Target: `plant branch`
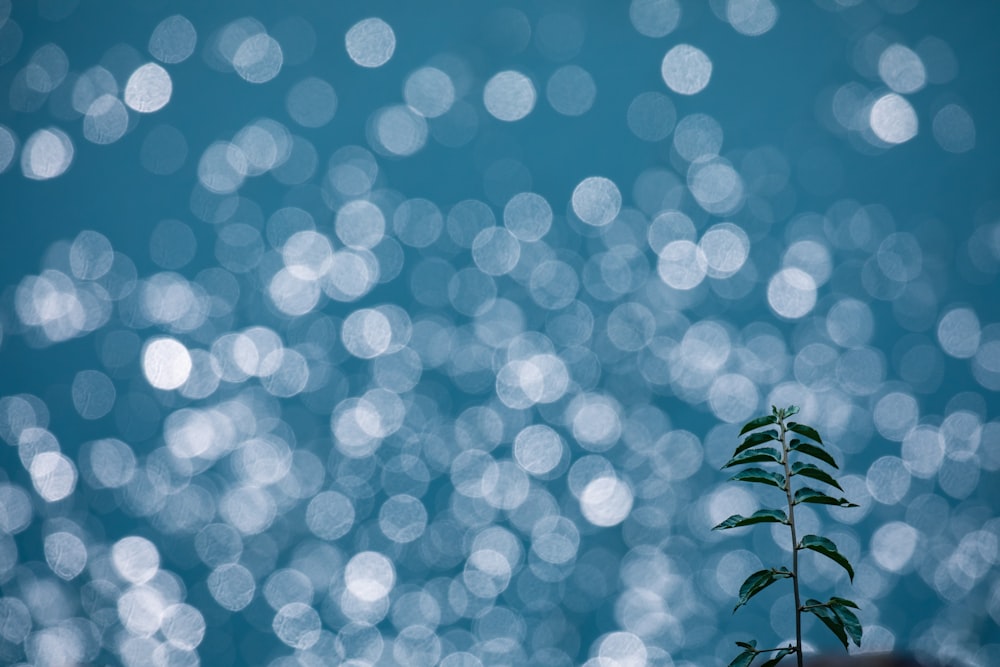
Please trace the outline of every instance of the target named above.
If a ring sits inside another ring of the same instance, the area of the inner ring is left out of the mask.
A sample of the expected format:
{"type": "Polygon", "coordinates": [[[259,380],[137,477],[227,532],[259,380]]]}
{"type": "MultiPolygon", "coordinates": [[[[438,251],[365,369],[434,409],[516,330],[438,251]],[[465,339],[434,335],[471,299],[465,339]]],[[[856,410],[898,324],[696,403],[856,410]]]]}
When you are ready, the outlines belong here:
{"type": "Polygon", "coordinates": [[[803,667],[802,646],[801,617],[802,613],[799,586],[798,567],[798,543],[797,539],[793,497],[791,487],[791,469],[789,459],[789,448],[786,436],[787,432],[784,410],[778,414],[778,422],[780,429],[780,439],[782,450],[782,462],[785,472],[785,488],[788,511],[788,524],[790,528],[792,545],[792,577],[794,597],[795,613],[796,640],[795,649],[798,667],[803,667]]]}

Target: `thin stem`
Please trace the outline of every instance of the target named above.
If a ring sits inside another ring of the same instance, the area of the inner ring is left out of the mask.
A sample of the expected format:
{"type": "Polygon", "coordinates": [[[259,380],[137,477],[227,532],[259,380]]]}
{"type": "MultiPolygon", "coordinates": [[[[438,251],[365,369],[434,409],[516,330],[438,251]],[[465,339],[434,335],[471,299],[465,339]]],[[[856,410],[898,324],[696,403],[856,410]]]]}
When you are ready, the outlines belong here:
{"type": "Polygon", "coordinates": [[[788,508],[788,518],[792,543],[792,564],[796,635],[796,654],[798,667],[803,667],[801,628],[801,616],[802,612],[800,599],[798,570],[798,546],[794,513],[794,506],[791,488],[791,472],[789,460],[789,450],[786,438],[787,432],[783,412],[779,415],[780,437],[782,448],[782,461],[785,473],[785,489],[788,508]]]}
{"type": "Polygon", "coordinates": [[[789,646],[773,648],[765,649],[755,649],[755,652],[759,654],[762,653],[775,652],[788,649],[795,651],[795,647],[789,645],[789,646]]]}

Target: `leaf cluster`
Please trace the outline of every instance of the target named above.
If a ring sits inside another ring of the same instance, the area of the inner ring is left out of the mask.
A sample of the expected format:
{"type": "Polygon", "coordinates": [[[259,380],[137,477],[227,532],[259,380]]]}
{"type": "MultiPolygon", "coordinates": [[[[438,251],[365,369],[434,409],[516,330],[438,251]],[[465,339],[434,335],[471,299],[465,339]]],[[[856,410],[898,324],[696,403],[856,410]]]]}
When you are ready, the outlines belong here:
{"type": "MultiPolygon", "coordinates": [[[[728,480],[774,487],[785,493],[787,509],[761,509],[749,516],[733,515],[716,525],[712,530],[724,530],[767,523],[789,524],[794,537],[794,507],[800,504],[816,504],[843,507],[858,506],[830,489],[844,491],[828,468],[839,469],[833,456],[825,449],[821,436],[812,426],[788,420],[800,410],[796,406],[780,409],[772,406],[772,413],[752,420],[743,426],[739,435],[742,439],[723,468],[742,468],[728,480]],[[819,489],[805,485],[805,480],[822,484],[819,489]],[[794,486],[792,480],[800,478],[794,486]]],[[[811,599],[795,611],[797,615],[807,612],[816,616],[832,631],[846,648],[849,640],[860,646],[862,631],[858,617],[850,610],[858,608],[852,601],[833,596],[827,603],[811,599]]],[[[799,573],[783,567],[760,570],[748,576],[741,586],[734,612],[760,592],[781,579],[797,579],[799,573]]],[[[850,562],[828,538],[812,534],[804,536],[793,545],[796,552],[810,550],[828,558],[844,569],[853,582],[854,571],[850,562]]],[[[774,652],[773,656],[762,667],[772,667],[789,654],[801,651],[801,645],[759,650],[754,641],[736,643],[743,649],[729,667],[749,667],[758,654],[774,652]]]]}

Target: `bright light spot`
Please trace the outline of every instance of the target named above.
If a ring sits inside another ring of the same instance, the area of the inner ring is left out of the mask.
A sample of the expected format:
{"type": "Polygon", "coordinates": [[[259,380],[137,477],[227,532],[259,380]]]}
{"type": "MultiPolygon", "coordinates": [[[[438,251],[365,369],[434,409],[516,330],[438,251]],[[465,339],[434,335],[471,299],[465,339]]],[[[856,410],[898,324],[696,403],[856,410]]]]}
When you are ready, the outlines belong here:
{"type": "Polygon", "coordinates": [[[344,536],[351,530],[355,519],[355,511],[350,499],[337,491],[326,491],[318,494],[309,502],[306,513],[306,525],[313,534],[324,540],[334,540],[344,536]]]}
{"type": "Polygon", "coordinates": [[[928,425],[922,425],[912,429],[903,436],[901,451],[901,456],[905,466],[909,473],[918,478],[927,479],[933,478],[939,471],[944,460],[946,452],[945,440],[937,429],[928,425]]]}
{"type": "Polygon", "coordinates": [[[142,584],[153,578],[160,569],[160,556],[155,545],[147,539],[136,536],[129,536],[118,541],[111,547],[111,558],[113,566],[120,576],[127,581],[134,584],[142,584]]]}
{"type": "Polygon", "coordinates": [[[241,565],[233,563],[220,565],[210,573],[207,582],[209,590],[212,596],[220,606],[230,611],[239,611],[249,605],[253,598],[256,590],[256,583],[250,571],[241,565]]]}
{"type": "Polygon", "coordinates": [[[288,238],[281,249],[282,260],[291,274],[300,279],[312,281],[317,279],[328,271],[332,263],[333,250],[329,240],[326,236],[313,231],[300,231],[288,238]]]}
{"type": "Polygon", "coordinates": [[[498,276],[507,274],[517,265],[521,250],[519,241],[509,230],[503,227],[491,227],[481,231],[475,238],[472,245],[472,255],[477,267],[484,273],[493,276],[498,276]]]}
{"type": "Polygon", "coordinates": [[[876,530],[872,537],[871,548],[872,555],[880,567],[891,572],[900,572],[905,569],[913,557],[921,535],[913,526],[899,521],[893,521],[882,526],[876,530]]]}
{"type": "Polygon", "coordinates": [[[579,394],[566,409],[567,421],[571,426],[573,437],[585,448],[591,451],[604,451],[611,448],[619,439],[622,429],[620,413],[621,408],[614,399],[598,394],[579,394]]]}
{"type": "Polygon", "coordinates": [[[608,178],[596,176],[586,178],[575,187],[570,201],[574,212],[584,223],[595,226],[603,226],[608,224],[616,218],[621,208],[622,202],[622,196],[616,184],[608,178]]]}
{"type": "Polygon", "coordinates": [[[264,33],[257,33],[244,40],[234,54],[232,61],[233,66],[239,76],[251,83],[261,84],[271,80],[279,74],[283,63],[283,54],[279,43],[272,37],[264,33]]]}
{"type": "Polygon", "coordinates": [[[527,472],[537,476],[544,475],[552,471],[562,460],[565,444],[557,432],[548,426],[541,424],[525,427],[516,437],[514,441],[513,451],[516,462],[527,472]]]}
{"type": "Polygon", "coordinates": [[[893,44],[886,48],[882,53],[879,59],[878,66],[879,75],[888,87],[898,93],[907,94],[916,92],[926,85],[927,73],[922,60],[919,55],[910,49],[900,44],[893,44]]]}
{"type": "Polygon", "coordinates": [[[939,321],[937,329],[937,339],[943,351],[950,356],[957,358],[970,358],[974,356],[979,347],[981,338],[981,328],[979,318],[971,308],[960,307],[948,311],[939,321]]]}
{"type": "Polygon", "coordinates": [[[681,18],[681,6],[677,0],[631,0],[629,11],[629,18],[636,31],[648,37],[657,38],[666,36],[676,28],[681,18]]]}
{"type": "Polygon", "coordinates": [[[202,614],[197,608],[185,603],[178,603],[166,608],[163,615],[161,630],[169,643],[183,650],[192,651],[198,647],[203,639],[206,629],[206,623],[202,614]]]}
{"type": "Polygon", "coordinates": [[[544,197],[535,193],[525,192],[514,196],[505,205],[503,215],[505,227],[516,237],[521,241],[531,242],[539,240],[547,233],[551,226],[553,218],[553,213],[551,207],[544,197]]]}
{"type": "Polygon", "coordinates": [[[116,394],[115,386],[109,377],[99,371],[85,370],[76,374],[71,387],[71,393],[74,406],[82,418],[90,420],[99,419],[108,413],[114,405],[116,394]]]}
{"type": "Polygon", "coordinates": [[[88,108],[83,121],[83,129],[84,137],[93,143],[101,145],[110,144],[120,139],[126,132],[128,125],[128,112],[123,103],[115,97],[109,94],[104,94],[94,100],[88,108]]]}
{"type": "Polygon", "coordinates": [[[374,602],[384,598],[390,593],[395,583],[396,577],[395,569],[390,559],[380,553],[369,551],[364,551],[353,556],[348,562],[344,570],[344,582],[349,592],[359,599],[366,602],[374,602]]]}
{"type": "Polygon", "coordinates": [[[535,88],[530,79],[522,73],[512,70],[506,70],[495,75],[485,84],[483,96],[485,107],[490,114],[501,121],[513,122],[526,117],[534,108],[537,96],[535,88]]]}
{"type": "Polygon", "coordinates": [[[813,310],[817,300],[817,288],[812,276],[797,268],[786,268],[781,270],[772,277],[768,285],[767,294],[768,302],[772,309],[780,316],[791,319],[797,319],[803,317],[813,310]]]}
{"type": "Polygon", "coordinates": [[[728,0],[726,8],[726,18],[737,32],[749,36],[758,36],[767,32],[775,25],[778,17],[778,8],[771,0],[728,0]]]}
{"type": "Polygon", "coordinates": [[[718,156],[724,142],[724,133],[721,124],[711,116],[703,113],[695,113],[686,116],[677,123],[674,133],[673,145],[679,156],[690,162],[702,161],[718,156]]]}
{"type": "Polygon", "coordinates": [[[0,125],[0,174],[4,173],[13,162],[15,153],[17,149],[17,139],[12,130],[6,126],[0,125]]]}
{"type": "Polygon", "coordinates": [[[408,543],[417,539],[423,534],[427,524],[428,518],[427,510],[418,498],[405,494],[399,494],[391,497],[383,504],[380,510],[378,520],[379,526],[383,534],[395,543],[408,543]]]}
{"type": "Polygon", "coordinates": [[[567,563],[577,556],[580,542],[579,530],[575,524],[564,517],[550,514],[538,520],[531,529],[531,550],[546,563],[561,564],[567,563]]]}
{"type": "Polygon", "coordinates": [[[751,417],[757,409],[760,398],[756,385],[747,377],[737,374],[727,374],[714,379],[709,391],[709,402],[713,412],[719,419],[731,423],[742,422],[751,417]]]}
{"type": "Polygon", "coordinates": [[[708,56],[701,50],[688,44],[679,44],[668,51],[664,57],[661,67],[661,74],[664,81],[669,88],[678,94],[691,95],[698,93],[708,85],[712,72],[712,63],[708,56]]]}
{"type": "Polygon", "coordinates": [[[232,193],[241,186],[248,171],[248,159],[244,152],[233,143],[221,142],[214,142],[206,148],[199,162],[198,169],[199,182],[207,189],[213,193],[222,194],[232,193]]]}
{"type": "Polygon", "coordinates": [[[104,235],[92,230],[83,230],[75,238],[70,248],[69,257],[70,268],[75,278],[82,280],[96,280],[106,275],[113,265],[114,259],[114,252],[110,242],[104,235]]]}
{"type": "Polygon", "coordinates": [[[901,458],[893,456],[883,456],[872,463],[868,470],[866,477],[866,483],[869,493],[877,502],[888,505],[898,504],[906,495],[910,488],[911,482],[911,475],[901,458]]]}
{"type": "Polygon", "coordinates": [[[21,153],[21,169],[25,177],[35,180],[43,180],[58,177],[68,169],[74,157],[74,149],[72,141],[67,134],[56,128],[40,129],[32,134],[26,141],[21,153]]]}
{"type": "Polygon", "coordinates": [[[172,338],[163,337],[153,339],[146,344],[142,357],[143,372],[148,382],[157,389],[168,390],[177,389],[186,382],[191,372],[192,366],[191,356],[187,348],[180,342],[172,338]]]}
{"type": "Polygon", "coordinates": [[[688,187],[700,206],[707,211],[716,215],[723,215],[735,212],[742,206],[744,199],[744,186],[741,176],[727,161],[721,158],[708,159],[710,160],[696,162],[689,167],[687,177],[688,187]]]}
{"type": "Polygon", "coordinates": [[[386,151],[391,154],[401,156],[409,156],[421,149],[426,143],[428,132],[427,122],[422,116],[414,112],[410,107],[403,105],[398,105],[383,109],[376,114],[374,121],[374,131],[378,144],[386,151]]]}
{"type": "Polygon", "coordinates": [[[154,30],[150,38],[148,46],[149,52],[159,61],[170,64],[178,63],[187,59],[194,51],[197,39],[197,33],[192,23],[182,15],[173,15],[160,22],[154,30]]]}
{"type": "Polygon", "coordinates": [[[344,321],[341,334],[344,346],[352,355],[365,359],[370,359],[378,356],[387,351],[392,340],[392,327],[387,317],[380,311],[373,309],[361,309],[350,314],[344,321]]]}
{"type": "Polygon", "coordinates": [[[151,113],[162,109],[170,100],[172,93],[172,82],[169,74],[163,67],[155,63],[148,63],[136,69],[128,79],[124,93],[124,101],[131,108],[141,113],[151,113]]]}
{"type": "Polygon", "coordinates": [[[638,636],[630,632],[613,632],[604,636],[599,645],[598,654],[601,660],[615,667],[647,667],[647,649],[642,639],[638,636]]]}
{"type": "Polygon", "coordinates": [[[731,223],[722,223],[713,226],[705,232],[698,244],[701,249],[706,261],[708,274],[715,278],[726,278],[738,272],[744,265],[749,255],[750,245],[749,238],[743,229],[731,223]]]}
{"type": "Polygon", "coordinates": [[[29,470],[33,486],[38,494],[47,502],[55,502],[67,498],[74,491],[77,480],[77,471],[72,461],[62,454],[56,451],[49,451],[39,453],[31,459],[29,470]]]}
{"type": "Polygon", "coordinates": [[[783,256],[782,263],[783,268],[796,268],[810,275],[818,287],[828,281],[833,271],[833,264],[829,248],[820,242],[812,240],[801,240],[790,245],[783,256]]]}
{"type": "Polygon", "coordinates": [[[335,232],[340,241],[350,247],[370,249],[379,243],[383,239],[386,225],[384,215],[378,206],[367,200],[352,200],[343,205],[337,212],[335,220],[335,232]]]}
{"type": "Polygon", "coordinates": [[[380,18],[372,17],[358,22],[347,31],[345,38],[346,49],[349,56],[354,62],[363,67],[374,68],[384,65],[393,55],[396,45],[396,37],[391,27],[380,18]]]}
{"type": "Polygon", "coordinates": [[[306,650],[312,647],[319,639],[321,635],[322,623],[318,613],[310,606],[301,602],[292,602],[281,607],[275,616],[272,625],[275,634],[282,642],[291,647],[300,650],[306,650]]]}
{"type": "Polygon", "coordinates": [[[632,508],[634,498],[631,490],[626,483],[613,476],[603,476],[593,480],[585,487],[580,495],[580,504],[581,512],[588,521],[597,526],[608,527],[617,525],[626,519],[632,508]]]}
{"type": "Polygon", "coordinates": [[[878,138],[890,144],[898,144],[906,142],[916,136],[918,132],[918,121],[916,113],[908,101],[897,93],[889,93],[877,100],[872,106],[869,117],[870,127],[878,138]]]}
{"type": "Polygon", "coordinates": [[[52,572],[62,579],[68,581],[74,578],[82,572],[86,565],[88,557],[86,547],[82,541],[75,535],[69,532],[59,531],[46,536],[44,543],[44,552],[46,561],[52,572]]]}
{"type": "MultiPolygon", "coordinates": [[[[919,408],[916,400],[911,394],[900,392],[891,392],[880,398],[873,411],[872,417],[878,432],[887,438],[898,442],[910,437],[909,434],[919,419],[919,408]]],[[[906,459],[906,447],[904,446],[904,462],[906,459]]]]}
{"type": "Polygon", "coordinates": [[[432,67],[424,67],[415,71],[408,76],[404,85],[403,96],[407,104],[421,115],[427,118],[436,118],[448,112],[454,103],[456,95],[454,84],[450,76],[439,69],[432,67]]]}
{"type": "Polygon", "coordinates": [[[80,460],[89,462],[89,472],[86,466],[84,471],[87,482],[96,488],[118,488],[128,483],[134,475],[136,466],[136,458],[130,447],[119,439],[108,438],[87,443],[82,450],[88,454],[80,460]]]}
{"type": "Polygon", "coordinates": [[[657,271],[662,281],[674,289],[689,290],[699,285],[706,277],[708,265],[704,252],[700,246],[688,240],[677,240],[666,244],[659,253],[657,271]]]}

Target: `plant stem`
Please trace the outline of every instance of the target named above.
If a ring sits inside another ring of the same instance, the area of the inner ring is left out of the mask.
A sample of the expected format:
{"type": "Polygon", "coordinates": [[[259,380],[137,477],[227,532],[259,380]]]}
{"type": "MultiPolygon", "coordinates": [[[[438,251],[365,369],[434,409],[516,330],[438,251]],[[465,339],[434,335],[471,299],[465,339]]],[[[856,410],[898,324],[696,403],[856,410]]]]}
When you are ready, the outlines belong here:
{"type": "Polygon", "coordinates": [[[792,564],[795,613],[796,641],[796,655],[798,667],[803,667],[802,643],[801,634],[801,616],[802,612],[799,589],[798,546],[794,513],[794,506],[791,488],[791,472],[789,460],[789,450],[786,438],[786,428],[783,412],[779,417],[780,437],[782,448],[782,462],[784,466],[785,478],[785,489],[788,508],[788,517],[792,543],[792,564]]]}

